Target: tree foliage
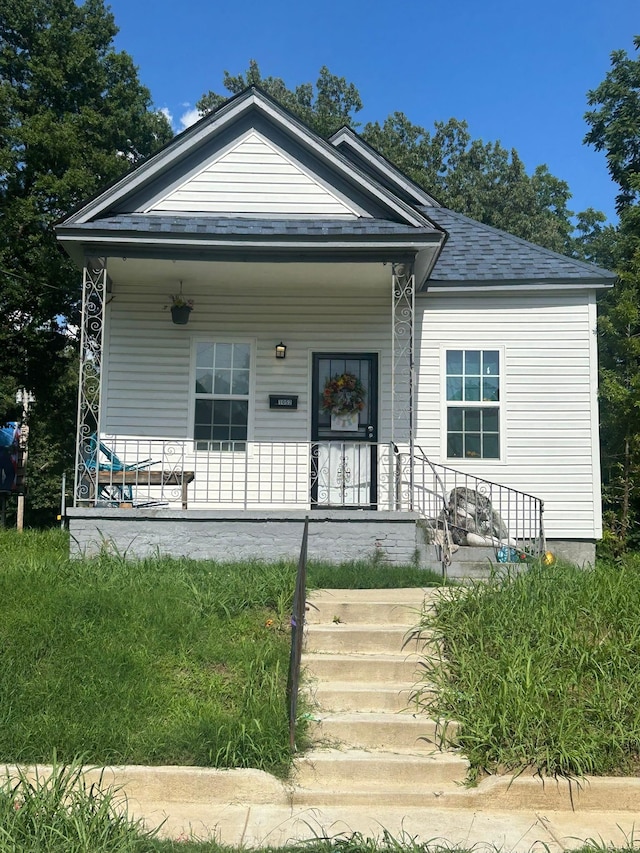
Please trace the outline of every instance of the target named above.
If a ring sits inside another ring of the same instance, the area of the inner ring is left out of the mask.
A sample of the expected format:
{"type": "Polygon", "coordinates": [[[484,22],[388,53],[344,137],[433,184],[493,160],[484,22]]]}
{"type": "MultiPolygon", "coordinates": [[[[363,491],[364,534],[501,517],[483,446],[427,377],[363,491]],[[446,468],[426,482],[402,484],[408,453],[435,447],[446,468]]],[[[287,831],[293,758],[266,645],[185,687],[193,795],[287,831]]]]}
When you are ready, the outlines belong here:
{"type": "Polygon", "coordinates": [[[375,122],[365,125],[362,137],[401,170],[448,207],[478,220],[559,252],[571,252],[572,213],[566,205],[571,196],[567,183],[554,177],[545,165],[539,165],[530,176],[515,149],[507,150],[498,142],[472,140],[466,122],[452,118],[445,122],[435,122],[433,133],[413,123],[402,113],[395,113],[382,123],[375,122]]]}
{"type": "Polygon", "coordinates": [[[165,142],[172,133],[163,115],[151,111],[149,90],[141,86],[131,56],[114,50],[115,22],[102,0],[86,0],[81,6],[70,0],[1,0],[0,9],[0,299],[0,418],[14,401],[16,391],[24,387],[35,395],[31,433],[33,453],[31,507],[51,505],[51,491],[57,495],[60,470],[70,458],[75,432],[75,389],[69,379],[77,355],[69,329],[77,323],[81,275],[56,243],[53,226],[61,216],[165,142]]]}
{"type": "MultiPolygon", "coordinates": [[[[263,77],[256,61],[251,59],[247,73],[234,76],[227,71],[224,72],[223,84],[229,94],[237,94],[250,86],[257,86],[270,95],[284,107],[299,117],[320,136],[327,137],[346,124],[353,126],[352,114],[358,112],[362,107],[360,96],[355,86],[344,78],[331,74],[326,65],[320,69],[319,76],[314,88],[313,83],[304,83],[290,90],[281,78],[269,76],[263,77]]],[[[219,106],[230,97],[210,91],[203,95],[196,105],[201,114],[206,114],[219,106]]]]}
{"type": "MultiPolygon", "coordinates": [[[[498,142],[485,142],[472,139],[466,122],[451,118],[445,122],[435,122],[433,132],[414,124],[402,112],[395,112],[382,122],[368,123],[362,130],[363,138],[413,180],[447,206],[481,221],[559,252],[573,252],[571,212],[566,205],[571,195],[567,183],[551,175],[546,165],[538,166],[530,176],[515,149],[507,150],[498,142]]],[[[321,68],[316,84],[305,83],[290,90],[281,78],[263,77],[256,61],[252,60],[246,73],[234,76],[225,71],[223,84],[229,93],[236,94],[252,84],[260,87],[325,138],[344,125],[356,128],[355,116],[363,106],[356,86],[333,74],[325,67],[321,68]]],[[[227,96],[209,92],[196,105],[203,114],[222,104],[227,96]]]]}
{"type": "MultiPolygon", "coordinates": [[[[601,372],[600,392],[604,498],[606,515],[617,548],[636,546],[640,541],[640,57],[632,60],[623,49],[611,53],[611,67],[604,80],[596,89],[588,93],[589,110],[584,117],[590,127],[584,141],[605,152],[610,175],[620,188],[615,202],[621,219],[613,239],[608,229],[596,229],[592,246],[597,255],[613,262],[620,281],[600,302],[599,341],[601,372]]],[[[640,35],[634,38],[635,49],[640,50],[640,35]]]]}

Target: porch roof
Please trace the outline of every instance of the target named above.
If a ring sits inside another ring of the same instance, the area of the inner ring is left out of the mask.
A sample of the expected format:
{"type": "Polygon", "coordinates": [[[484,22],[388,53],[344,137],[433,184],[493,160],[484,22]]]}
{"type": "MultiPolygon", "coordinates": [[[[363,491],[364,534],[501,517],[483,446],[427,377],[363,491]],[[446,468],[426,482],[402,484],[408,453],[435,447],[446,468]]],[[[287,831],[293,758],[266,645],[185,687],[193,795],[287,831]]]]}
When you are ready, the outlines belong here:
{"type": "Polygon", "coordinates": [[[72,257],[80,264],[84,254],[119,255],[125,252],[129,256],[156,258],[172,256],[187,256],[231,259],[237,253],[254,257],[301,256],[310,260],[356,260],[397,261],[412,257],[427,248],[432,259],[446,235],[438,225],[418,227],[392,221],[365,217],[357,219],[277,218],[260,218],[205,215],[168,215],[134,213],[113,215],[83,223],[57,225],[58,237],[72,257]]]}

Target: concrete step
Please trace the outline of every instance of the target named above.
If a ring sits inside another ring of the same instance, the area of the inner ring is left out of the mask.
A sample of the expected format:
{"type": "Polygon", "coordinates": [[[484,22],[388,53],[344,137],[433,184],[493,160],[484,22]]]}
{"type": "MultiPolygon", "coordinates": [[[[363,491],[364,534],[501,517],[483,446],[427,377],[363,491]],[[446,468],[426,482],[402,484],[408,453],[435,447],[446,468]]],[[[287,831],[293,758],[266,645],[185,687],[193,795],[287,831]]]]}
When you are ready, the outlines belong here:
{"type": "Polygon", "coordinates": [[[415,656],[373,654],[369,655],[359,654],[340,654],[306,653],[302,657],[303,679],[308,682],[313,680],[330,681],[379,682],[383,685],[389,682],[405,682],[409,687],[420,679],[419,657],[415,656]]]}
{"type": "Polygon", "coordinates": [[[338,653],[417,653],[426,654],[425,647],[429,638],[426,632],[418,635],[402,626],[363,624],[352,625],[339,623],[330,625],[308,625],[305,637],[305,650],[309,652],[338,653]]]}
{"type": "MultiPolygon", "coordinates": [[[[320,713],[311,731],[314,740],[323,741],[327,744],[344,744],[357,748],[393,751],[399,749],[430,753],[441,745],[437,722],[424,715],[419,715],[377,712],[343,712],[339,713],[320,713]]],[[[454,736],[455,730],[449,725],[447,732],[450,741],[454,736]]]]}
{"type": "MultiPolygon", "coordinates": [[[[295,787],[292,792],[291,799],[292,806],[305,806],[309,808],[327,806],[361,807],[368,810],[372,816],[380,812],[370,812],[371,807],[402,807],[403,813],[409,817],[409,809],[420,809],[420,814],[425,815],[425,809],[436,809],[440,806],[449,806],[452,800],[455,804],[459,799],[460,784],[456,782],[433,782],[424,779],[419,788],[415,790],[407,787],[388,787],[381,783],[378,788],[352,788],[348,791],[330,789],[322,787],[295,787]]],[[[464,849],[469,849],[467,845],[462,845],[464,849]]]]}
{"type": "MultiPolygon", "coordinates": [[[[312,702],[322,709],[344,712],[352,711],[365,712],[404,712],[413,713],[417,708],[416,702],[413,698],[414,688],[404,682],[366,683],[332,681],[330,682],[318,682],[312,685],[307,685],[307,692],[312,702]]],[[[427,690],[426,685],[420,689],[427,690]]]]}
{"type": "Polygon", "coordinates": [[[355,624],[369,624],[410,626],[418,623],[424,606],[431,606],[432,598],[439,593],[439,588],[409,588],[393,590],[317,590],[309,593],[307,600],[306,619],[307,624],[330,624],[334,623],[355,624]]]}
{"type": "Polygon", "coordinates": [[[342,791],[348,796],[349,791],[355,789],[401,789],[419,791],[426,786],[447,782],[464,782],[469,766],[468,761],[456,753],[438,751],[431,753],[366,751],[357,749],[342,751],[334,749],[308,751],[297,765],[294,781],[297,787],[342,791]]]}

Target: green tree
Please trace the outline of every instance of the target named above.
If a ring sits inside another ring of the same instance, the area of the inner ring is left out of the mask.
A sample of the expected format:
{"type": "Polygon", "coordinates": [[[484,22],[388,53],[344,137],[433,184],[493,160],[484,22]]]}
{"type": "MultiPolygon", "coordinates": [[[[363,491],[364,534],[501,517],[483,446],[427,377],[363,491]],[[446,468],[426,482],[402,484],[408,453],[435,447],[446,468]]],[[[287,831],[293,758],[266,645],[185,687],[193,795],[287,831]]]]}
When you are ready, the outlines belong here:
{"type": "MultiPolygon", "coordinates": [[[[355,86],[341,77],[331,74],[326,66],[321,67],[315,87],[310,83],[301,84],[294,89],[289,89],[281,78],[268,76],[263,78],[256,60],[250,60],[249,67],[246,73],[233,76],[228,71],[224,72],[223,84],[229,93],[236,94],[251,86],[258,86],[282,105],[300,118],[320,136],[327,137],[346,124],[353,126],[352,114],[358,112],[362,107],[360,96],[355,86]]],[[[229,95],[223,95],[208,91],[197,103],[197,107],[202,115],[213,110],[226,101],[229,95]]]]}
{"type": "Polygon", "coordinates": [[[0,417],[22,386],[36,396],[31,422],[32,454],[30,504],[33,509],[55,506],[61,470],[70,463],[75,432],[75,389],[70,381],[77,350],[70,328],[77,326],[81,276],[56,243],[53,226],[57,220],[106,183],[116,178],[171,137],[171,130],[164,116],[151,110],[150,93],[140,83],[131,57],[112,48],[117,29],[112,15],[101,0],[86,0],[81,6],[70,0],[0,0],[0,295],[0,417]]]}
{"type": "MultiPolygon", "coordinates": [[[[606,518],[620,548],[637,545],[640,539],[640,58],[631,59],[623,49],[611,53],[611,67],[603,82],[588,94],[589,110],[584,117],[590,127],[584,141],[605,153],[610,175],[620,188],[615,202],[621,219],[614,240],[604,231],[596,232],[595,252],[609,254],[619,276],[619,283],[600,302],[599,339],[601,371],[600,393],[604,499],[606,518]]],[[[640,50],[640,36],[635,36],[634,43],[636,50],[640,50]]]]}
{"type": "MultiPolygon", "coordinates": [[[[515,149],[509,151],[497,143],[471,139],[466,122],[452,118],[445,122],[435,122],[433,132],[411,122],[402,112],[395,112],[383,122],[368,123],[362,130],[363,138],[408,176],[450,208],[559,252],[573,253],[571,212],[566,205],[571,196],[567,183],[554,177],[543,164],[529,176],[515,149]]],[[[247,72],[234,76],[225,71],[223,84],[229,94],[237,94],[250,85],[259,86],[323,137],[327,137],[345,124],[356,129],[355,114],[363,107],[359,93],[353,84],[321,67],[317,84],[305,83],[291,90],[280,77],[263,77],[256,61],[251,59],[247,72]]],[[[209,91],[198,101],[197,107],[203,115],[223,103],[227,96],[209,91]]]]}
{"type": "Polygon", "coordinates": [[[480,140],[472,140],[466,123],[453,118],[445,122],[435,122],[433,133],[413,123],[402,113],[395,113],[382,124],[376,122],[365,125],[362,137],[400,169],[449,208],[558,252],[572,252],[572,214],[566,205],[571,196],[568,185],[551,174],[546,166],[540,164],[530,176],[515,149],[507,150],[498,142],[485,143],[480,140]]]}

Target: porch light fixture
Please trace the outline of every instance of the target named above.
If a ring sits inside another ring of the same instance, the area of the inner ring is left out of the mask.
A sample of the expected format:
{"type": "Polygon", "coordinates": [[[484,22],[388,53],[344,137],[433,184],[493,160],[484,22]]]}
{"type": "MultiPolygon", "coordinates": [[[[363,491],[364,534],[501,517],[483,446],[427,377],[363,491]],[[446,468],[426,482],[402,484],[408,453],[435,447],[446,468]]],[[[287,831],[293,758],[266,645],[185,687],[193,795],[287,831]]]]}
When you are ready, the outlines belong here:
{"type": "Polygon", "coordinates": [[[282,341],[275,347],[275,357],[278,359],[286,359],[286,352],[287,348],[282,341]]]}

